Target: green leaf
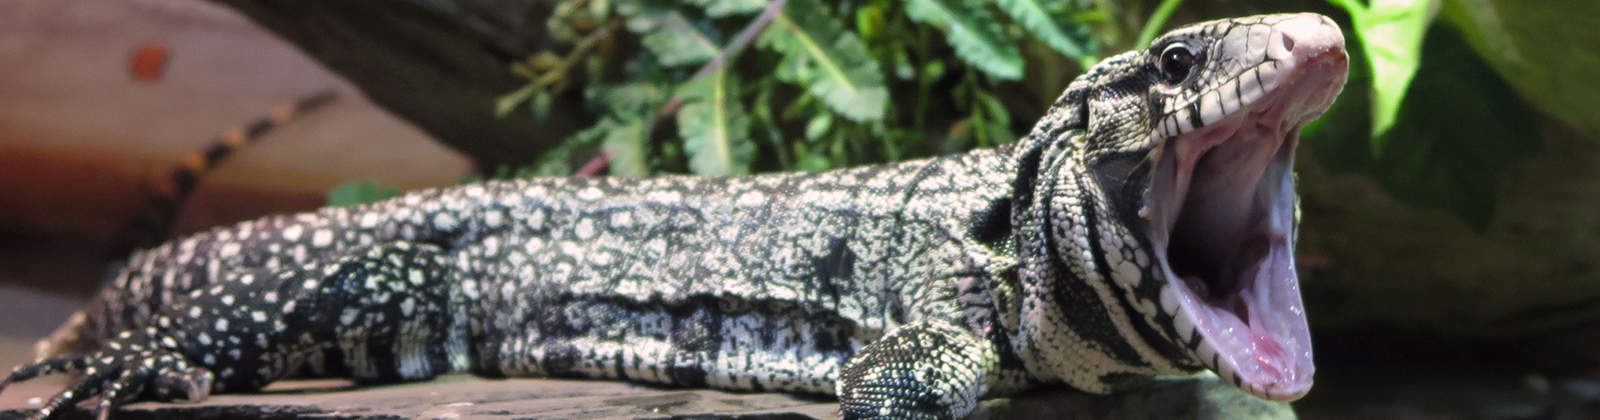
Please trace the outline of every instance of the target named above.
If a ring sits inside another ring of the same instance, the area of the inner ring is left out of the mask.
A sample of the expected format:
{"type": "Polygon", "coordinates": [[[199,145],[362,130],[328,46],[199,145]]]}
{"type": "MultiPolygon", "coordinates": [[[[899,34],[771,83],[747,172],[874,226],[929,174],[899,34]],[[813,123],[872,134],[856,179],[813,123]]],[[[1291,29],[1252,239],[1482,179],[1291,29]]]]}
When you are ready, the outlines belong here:
{"type": "Polygon", "coordinates": [[[906,13],[912,20],[934,26],[944,31],[947,36],[946,40],[953,48],[958,56],[971,65],[997,78],[1008,80],[1021,79],[1023,61],[1017,48],[1006,40],[1001,26],[985,6],[968,0],[909,0],[906,5],[906,13]]]}
{"type": "Polygon", "coordinates": [[[1381,154],[1385,146],[1387,137],[1383,136],[1394,124],[1407,90],[1420,64],[1422,42],[1430,21],[1429,0],[1373,0],[1370,6],[1362,6],[1358,0],[1328,0],[1348,11],[1351,16],[1356,35],[1360,38],[1363,51],[1367,57],[1373,81],[1372,131],[1371,149],[1374,154],[1381,154]]]}
{"type": "Polygon", "coordinates": [[[689,2],[703,8],[708,16],[716,18],[753,13],[761,10],[765,5],[765,0],[689,0],[689,2]]]}
{"type": "Polygon", "coordinates": [[[591,103],[598,103],[604,106],[604,112],[621,120],[628,120],[649,117],[668,99],[668,91],[650,82],[635,82],[617,85],[603,85],[595,86],[588,92],[591,96],[587,99],[591,103]]]}
{"type": "Polygon", "coordinates": [[[518,169],[515,175],[519,177],[534,176],[568,176],[574,174],[573,159],[581,152],[595,150],[608,133],[616,129],[618,125],[615,119],[605,118],[593,125],[577,132],[564,139],[561,144],[541,154],[537,160],[530,166],[518,169]]]}
{"type": "Polygon", "coordinates": [[[806,125],[805,130],[805,139],[815,142],[822,138],[828,131],[831,127],[833,121],[832,114],[828,113],[819,113],[811,118],[806,125]]]}
{"type": "Polygon", "coordinates": [[[718,53],[720,43],[715,36],[709,24],[702,22],[693,22],[680,11],[657,5],[652,2],[628,2],[618,5],[618,12],[627,18],[626,28],[641,36],[641,42],[647,50],[654,54],[662,65],[670,67],[697,64],[708,61],[718,53]]]}
{"type": "MultiPolygon", "coordinates": [[[[1382,155],[1371,154],[1368,138],[1373,98],[1360,95],[1342,95],[1314,129],[1307,128],[1304,139],[1318,161],[1332,172],[1359,172],[1374,178],[1395,199],[1420,207],[1443,210],[1476,229],[1484,229],[1492,219],[1503,173],[1538,149],[1542,138],[1531,110],[1516,98],[1515,92],[1475,55],[1450,26],[1436,24],[1428,34],[1428,48],[1424,49],[1419,72],[1429,76],[1415,80],[1406,93],[1409,103],[1418,105],[1403,107],[1393,127],[1384,134],[1388,147],[1382,155]]],[[[1372,79],[1351,77],[1346,89],[1353,92],[1371,88],[1372,79]]],[[[1360,49],[1350,51],[1352,68],[1367,60],[1360,49]]]]}
{"type": "Polygon", "coordinates": [[[648,151],[646,130],[650,123],[645,119],[637,119],[619,123],[607,131],[603,141],[603,148],[611,154],[608,166],[611,175],[638,177],[649,175],[649,168],[647,164],[648,151]]]}
{"type": "Polygon", "coordinates": [[[1017,137],[1010,129],[1010,114],[1000,100],[987,91],[975,90],[975,95],[981,106],[980,110],[986,116],[987,124],[984,135],[988,138],[987,144],[1001,144],[1015,141],[1017,137]]]}
{"type": "Polygon", "coordinates": [[[1577,129],[1592,139],[1600,140],[1600,106],[1596,106],[1596,98],[1600,98],[1600,83],[1578,82],[1592,79],[1600,63],[1600,2],[1592,0],[1452,0],[1444,3],[1440,14],[1462,32],[1469,45],[1493,67],[1499,75],[1519,91],[1523,99],[1535,105],[1542,111],[1577,129]]]}
{"type": "Polygon", "coordinates": [[[1071,37],[1067,35],[1038,0],[998,0],[997,3],[1004,12],[1027,29],[1033,35],[1043,41],[1057,51],[1070,58],[1081,59],[1086,55],[1086,49],[1071,37]]]}
{"type": "Polygon", "coordinates": [[[399,190],[393,187],[380,184],[373,179],[347,181],[334,188],[327,193],[327,205],[337,207],[371,203],[399,195],[399,190]]]}
{"type": "Polygon", "coordinates": [[[821,98],[831,108],[854,121],[869,121],[883,118],[888,92],[878,62],[869,54],[865,45],[853,34],[846,32],[840,22],[829,15],[825,6],[816,0],[791,0],[761,37],[761,44],[784,54],[785,65],[803,67],[805,70],[791,72],[809,92],[821,98]]]}
{"type": "Polygon", "coordinates": [[[725,66],[711,74],[691,81],[678,91],[685,102],[676,114],[679,133],[684,141],[684,148],[690,159],[689,169],[697,175],[710,176],[740,175],[748,173],[754,153],[754,145],[749,138],[749,119],[738,100],[738,80],[728,75],[725,66]]]}
{"type": "Polygon", "coordinates": [[[1163,0],[1152,13],[1144,25],[1135,44],[1135,48],[1143,48],[1148,46],[1155,37],[1159,35],[1161,30],[1165,28],[1167,22],[1171,15],[1182,2],[1182,0],[1163,0]]]}

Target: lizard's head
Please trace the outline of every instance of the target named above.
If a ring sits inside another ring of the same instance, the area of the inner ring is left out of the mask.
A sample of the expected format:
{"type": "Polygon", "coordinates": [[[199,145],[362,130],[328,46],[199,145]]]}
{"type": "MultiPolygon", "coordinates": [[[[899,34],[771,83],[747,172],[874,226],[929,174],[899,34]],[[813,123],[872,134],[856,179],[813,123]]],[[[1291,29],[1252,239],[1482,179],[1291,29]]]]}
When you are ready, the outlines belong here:
{"type": "Polygon", "coordinates": [[[1082,189],[1098,196],[1100,217],[1089,219],[1089,235],[1106,256],[1098,264],[1117,292],[1145,341],[1177,367],[1207,367],[1252,394],[1274,400],[1295,400],[1310,390],[1314,370],[1311,344],[1294,262],[1297,215],[1292,160],[1300,129],[1326,111],[1345,84],[1348,61],[1341,32],[1330,19],[1317,14],[1285,14],[1212,21],[1177,29],[1156,39],[1148,49],[1116,56],[1089,71],[1090,82],[1075,99],[1070,89],[1064,100],[1078,100],[1082,131],[1076,157],[1090,175],[1082,189]]]}
{"type": "Polygon", "coordinates": [[[1334,23],[1319,14],[1266,16],[1257,21],[1224,21],[1184,28],[1157,39],[1145,54],[1160,80],[1149,88],[1149,177],[1142,189],[1142,205],[1128,214],[1143,222],[1158,263],[1141,272],[1141,281],[1157,280],[1161,286],[1152,308],[1158,317],[1171,317],[1170,331],[1195,359],[1246,390],[1272,400],[1295,400],[1310,389],[1314,369],[1310,339],[1293,256],[1297,219],[1292,160],[1300,129],[1328,108],[1344,85],[1348,64],[1342,34],[1334,23]]]}

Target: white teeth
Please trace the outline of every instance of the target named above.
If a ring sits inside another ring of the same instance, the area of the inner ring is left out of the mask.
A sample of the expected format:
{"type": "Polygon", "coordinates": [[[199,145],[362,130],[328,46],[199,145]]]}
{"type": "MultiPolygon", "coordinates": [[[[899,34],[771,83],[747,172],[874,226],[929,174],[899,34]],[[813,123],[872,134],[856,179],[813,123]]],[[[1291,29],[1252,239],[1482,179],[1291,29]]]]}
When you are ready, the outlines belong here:
{"type": "MultiPolygon", "coordinates": [[[[1200,358],[1202,363],[1209,364],[1214,360],[1213,358],[1217,355],[1216,351],[1213,349],[1211,344],[1204,339],[1203,338],[1197,351],[1197,354],[1200,358]]],[[[1217,365],[1221,365],[1219,358],[1217,365]]],[[[1217,368],[1217,366],[1213,366],[1213,368],[1217,368]]]]}
{"type": "Polygon", "coordinates": [[[1178,293],[1171,284],[1163,286],[1160,295],[1160,301],[1162,309],[1164,313],[1174,315],[1175,317],[1179,315],[1177,311],[1179,303],[1177,293],[1178,293]]]}
{"type": "Polygon", "coordinates": [[[1237,373],[1235,372],[1230,363],[1220,360],[1214,368],[1218,376],[1224,380],[1232,383],[1236,382],[1237,373]]]}
{"type": "Polygon", "coordinates": [[[1188,342],[1192,340],[1192,337],[1196,332],[1195,326],[1186,314],[1179,313],[1175,315],[1175,328],[1181,336],[1183,344],[1187,345],[1188,342]]]}

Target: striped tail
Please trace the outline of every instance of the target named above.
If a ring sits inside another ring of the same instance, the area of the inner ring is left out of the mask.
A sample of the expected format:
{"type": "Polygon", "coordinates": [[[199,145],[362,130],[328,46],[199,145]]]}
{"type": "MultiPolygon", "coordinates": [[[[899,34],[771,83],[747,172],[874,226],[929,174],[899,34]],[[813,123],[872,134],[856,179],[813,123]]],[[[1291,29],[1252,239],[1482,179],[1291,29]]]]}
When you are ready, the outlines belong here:
{"type": "Polygon", "coordinates": [[[194,192],[201,178],[224,162],[243,146],[256,142],[273,130],[304,114],[332,101],[337,94],[331,90],[322,90],[276,107],[271,112],[247,124],[228,129],[215,138],[203,149],[190,153],[179,163],[170,168],[165,176],[150,181],[147,190],[151,192],[125,223],[115,237],[115,244],[109,250],[111,260],[121,260],[136,250],[155,246],[171,238],[181,207],[194,192]]]}
{"type": "MultiPolygon", "coordinates": [[[[243,146],[256,142],[272,130],[306,113],[332,101],[336,95],[333,90],[323,90],[274,108],[270,113],[247,124],[224,131],[203,149],[189,154],[183,161],[169,169],[165,177],[151,180],[146,189],[151,192],[115,235],[109,249],[107,274],[103,281],[109,281],[117,273],[130,254],[137,250],[153,247],[170,239],[182,204],[193,194],[201,177],[215,168],[243,146]]],[[[96,348],[103,337],[101,314],[80,311],[74,314],[48,337],[35,343],[35,355],[40,358],[88,351],[96,348]]]]}

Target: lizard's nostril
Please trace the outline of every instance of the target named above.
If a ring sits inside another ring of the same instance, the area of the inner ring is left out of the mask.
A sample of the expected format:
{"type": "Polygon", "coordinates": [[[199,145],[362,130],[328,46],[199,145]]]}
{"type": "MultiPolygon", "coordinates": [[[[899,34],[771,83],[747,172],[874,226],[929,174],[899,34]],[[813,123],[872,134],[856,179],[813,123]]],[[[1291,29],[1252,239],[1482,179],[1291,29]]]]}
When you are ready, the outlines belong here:
{"type": "Polygon", "coordinates": [[[1295,45],[1295,39],[1286,33],[1280,33],[1281,39],[1283,46],[1286,51],[1293,51],[1295,45]]]}

